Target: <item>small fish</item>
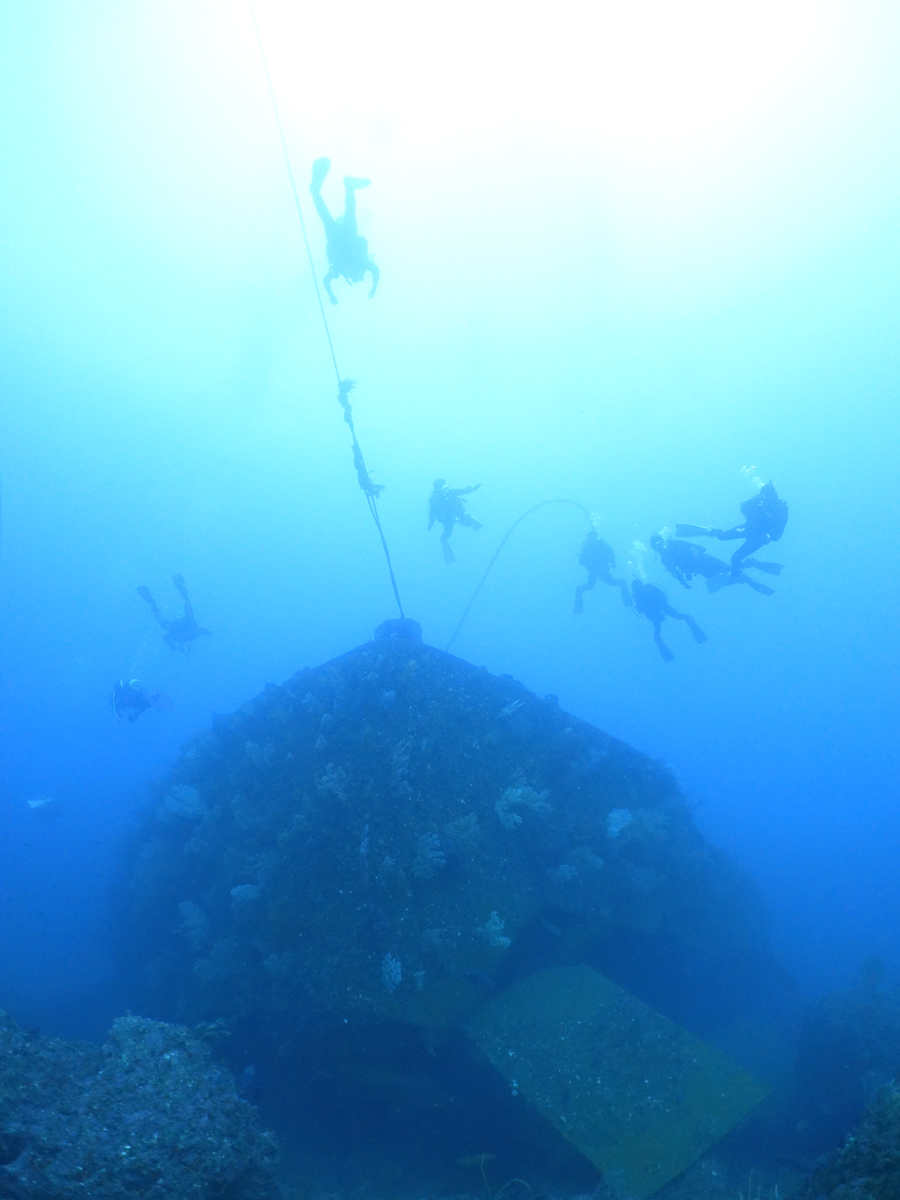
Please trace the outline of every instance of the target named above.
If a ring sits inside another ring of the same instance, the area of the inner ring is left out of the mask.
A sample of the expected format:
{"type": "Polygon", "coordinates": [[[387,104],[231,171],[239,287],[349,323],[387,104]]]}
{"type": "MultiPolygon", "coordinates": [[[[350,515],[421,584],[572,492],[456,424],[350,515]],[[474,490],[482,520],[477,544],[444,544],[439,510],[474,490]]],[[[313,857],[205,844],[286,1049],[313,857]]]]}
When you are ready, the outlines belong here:
{"type": "Polygon", "coordinates": [[[520,701],[514,701],[507,705],[498,715],[499,718],[503,718],[511,716],[521,708],[524,706],[524,701],[518,700],[520,701]]]}

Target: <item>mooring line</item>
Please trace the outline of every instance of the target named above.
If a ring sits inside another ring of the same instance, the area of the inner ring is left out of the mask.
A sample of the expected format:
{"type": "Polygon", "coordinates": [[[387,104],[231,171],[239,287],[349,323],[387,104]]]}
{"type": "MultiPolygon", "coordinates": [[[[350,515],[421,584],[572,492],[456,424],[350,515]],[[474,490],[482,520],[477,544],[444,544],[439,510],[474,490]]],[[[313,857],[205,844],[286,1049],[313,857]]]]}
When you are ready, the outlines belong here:
{"type": "Polygon", "coordinates": [[[354,464],[360,486],[363,491],[381,541],[392,587],[401,617],[405,616],[386,538],[384,534],[377,506],[377,499],[383,489],[382,485],[375,484],[369,476],[355,431],[348,395],[356,383],[352,380],[344,380],[341,375],[318,280],[283,127],[253,2],[248,0],[248,5],[290,183],[321,317],[338,386],[338,400],[351,433],[354,464]]]}

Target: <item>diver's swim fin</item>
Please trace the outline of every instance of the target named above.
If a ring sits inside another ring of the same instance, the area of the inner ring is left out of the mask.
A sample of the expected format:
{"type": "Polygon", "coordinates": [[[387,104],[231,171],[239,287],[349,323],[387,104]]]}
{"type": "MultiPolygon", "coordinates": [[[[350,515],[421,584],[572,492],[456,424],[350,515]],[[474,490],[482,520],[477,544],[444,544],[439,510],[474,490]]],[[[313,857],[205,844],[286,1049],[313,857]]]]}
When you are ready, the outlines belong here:
{"type": "Polygon", "coordinates": [[[316,192],[320,190],[330,168],[331,160],[326,157],[320,157],[313,163],[310,190],[316,192]]]}
{"type": "Polygon", "coordinates": [[[698,644],[702,644],[708,640],[707,636],[692,618],[686,616],[686,621],[695,640],[698,644]]]}
{"type": "Polygon", "coordinates": [[[362,189],[369,186],[371,181],[366,178],[345,176],[343,180],[344,186],[352,190],[362,189]]]}
{"type": "Polygon", "coordinates": [[[742,568],[752,567],[773,575],[780,575],[783,568],[783,564],[768,562],[763,562],[753,558],[743,559],[742,568]]]}
{"type": "Polygon", "coordinates": [[[714,593],[726,586],[739,581],[729,571],[712,577],[707,580],[707,589],[709,593],[714,593]]]}
{"type": "Polygon", "coordinates": [[[655,639],[657,647],[661,656],[665,662],[670,662],[674,660],[674,653],[659,639],[655,639]]]}
{"type": "Polygon", "coordinates": [[[138,593],[144,601],[153,606],[153,599],[148,587],[143,584],[136,589],[138,593]]]}
{"type": "Polygon", "coordinates": [[[745,583],[758,592],[766,596],[770,596],[775,594],[774,590],[753,580],[748,577],[744,577],[741,581],[745,583]]]}
{"type": "Polygon", "coordinates": [[[675,531],[677,537],[685,537],[712,536],[712,532],[710,527],[701,527],[696,525],[686,524],[676,524],[675,531]]]}

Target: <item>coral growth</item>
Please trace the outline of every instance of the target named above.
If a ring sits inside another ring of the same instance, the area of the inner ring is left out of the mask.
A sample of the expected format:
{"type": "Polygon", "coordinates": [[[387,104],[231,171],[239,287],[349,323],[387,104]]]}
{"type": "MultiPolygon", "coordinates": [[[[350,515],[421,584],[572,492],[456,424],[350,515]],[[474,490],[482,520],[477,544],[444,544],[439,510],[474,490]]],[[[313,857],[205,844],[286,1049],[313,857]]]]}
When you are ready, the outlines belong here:
{"type": "Polygon", "coordinates": [[[598,942],[617,929],[649,936],[661,930],[695,946],[716,947],[741,939],[746,915],[746,894],[728,865],[700,836],[676,782],[662,766],[529,692],[509,677],[497,677],[423,644],[403,639],[377,641],[267,690],[187,746],[135,834],[118,944],[151,990],[140,1001],[162,1016],[267,1018],[265,1014],[348,1013],[447,1028],[483,1001],[484,985],[510,964],[522,933],[543,920],[545,962],[598,942]]]}

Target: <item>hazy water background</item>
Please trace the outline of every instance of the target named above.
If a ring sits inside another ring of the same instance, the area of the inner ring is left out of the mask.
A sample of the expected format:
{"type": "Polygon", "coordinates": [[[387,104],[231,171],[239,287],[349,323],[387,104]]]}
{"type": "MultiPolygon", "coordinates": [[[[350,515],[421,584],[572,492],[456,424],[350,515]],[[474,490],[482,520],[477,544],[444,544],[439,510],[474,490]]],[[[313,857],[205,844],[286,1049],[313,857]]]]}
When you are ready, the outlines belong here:
{"type": "MultiPolygon", "coordinates": [[[[710,634],[701,648],[678,625],[667,632],[677,660],[663,664],[648,627],[600,585],[571,616],[584,519],[564,505],[540,510],[516,531],[453,649],[471,661],[506,673],[678,770],[708,837],[732,851],[760,882],[772,915],[774,944],[806,995],[846,982],[869,953],[899,969],[897,356],[900,13],[888,2],[691,5],[635,4],[617,18],[614,6],[402,5],[308,7],[263,0],[257,6],[320,274],[325,270],[323,237],[305,191],[313,157],[333,157],[324,197],[339,212],[343,173],[371,175],[359,221],[383,273],[377,299],[338,283],[339,307],[328,310],[343,374],[362,381],[352,400],[371,475],[388,486],[380,506],[406,609],[442,647],[504,531],[529,506],[559,495],[586,505],[625,566],[634,541],[678,520],[730,525],[755,489],[742,469],[775,482],[792,513],[776,555],[787,566],[770,600],[744,589],[683,592],[648,553],[646,571],[710,634]],[[485,529],[456,531],[457,566],[446,568],[425,523],[426,495],[438,474],[455,486],[482,483],[469,508],[485,529]]],[[[2,471],[0,840],[0,1003],[49,1032],[98,1034],[121,1007],[104,938],[118,838],[183,739],[264,686],[361,643],[394,609],[380,550],[356,480],[248,13],[243,3],[33,3],[0,6],[0,467],[2,471]],[[172,613],[172,572],[183,571],[200,621],[214,632],[187,657],[170,653],[134,587],[145,582],[172,613]],[[175,710],[117,726],[106,698],[124,674],[170,693],[175,710]],[[56,822],[37,820],[25,801],[46,793],[60,806],[56,822]]]]}

